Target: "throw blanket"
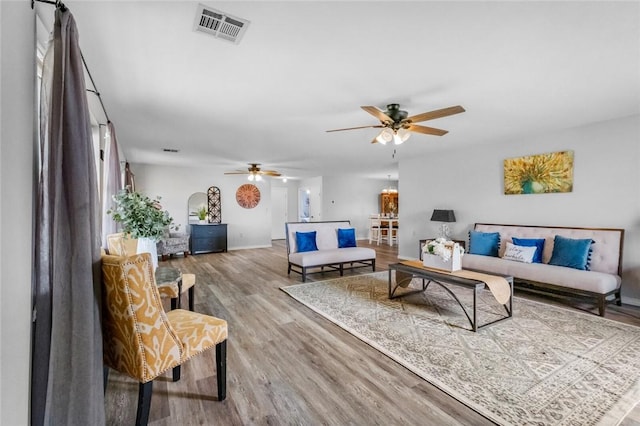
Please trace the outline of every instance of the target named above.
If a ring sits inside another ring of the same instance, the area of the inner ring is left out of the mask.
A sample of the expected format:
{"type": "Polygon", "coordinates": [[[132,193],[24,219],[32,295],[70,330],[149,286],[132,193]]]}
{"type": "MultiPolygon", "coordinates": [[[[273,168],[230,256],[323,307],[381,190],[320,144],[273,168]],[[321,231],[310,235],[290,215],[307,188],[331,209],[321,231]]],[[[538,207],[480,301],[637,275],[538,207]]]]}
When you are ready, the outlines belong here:
{"type": "Polygon", "coordinates": [[[413,267],[432,271],[444,274],[481,281],[485,283],[490,290],[495,299],[502,305],[506,304],[509,300],[511,296],[511,288],[509,283],[506,279],[502,277],[474,271],[466,270],[462,270],[450,272],[428,268],[423,265],[421,261],[415,260],[417,261],[403,261],[402,264],[413,267]]]}

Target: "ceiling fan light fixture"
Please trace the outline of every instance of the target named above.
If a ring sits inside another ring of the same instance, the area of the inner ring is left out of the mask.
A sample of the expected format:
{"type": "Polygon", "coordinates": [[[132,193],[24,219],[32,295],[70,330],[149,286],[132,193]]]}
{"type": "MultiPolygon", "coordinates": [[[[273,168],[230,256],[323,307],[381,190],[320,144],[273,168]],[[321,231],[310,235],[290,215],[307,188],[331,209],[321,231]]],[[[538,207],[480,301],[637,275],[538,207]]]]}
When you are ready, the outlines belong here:
{"type": "Polygon", "coordinates": [[[384,128],[376,138],[376,140],[380,143],[384,145],[389,142],[393,140],[394,135],[393,131],[389,128],[384,128]]]}
{"type": "Polygon", "coordinates": [[[410,136],[410,132],[408,129],[402,128],[394,132],[393,138],[394,144],[398,145],[401,144],[407,140],[410,136]]]}
{"type": "Polygon", "coordinates": [[[262,176],[258,174],[255,175],[255,179],[256,181],[260,181],[262,180],[262,176]]]}
{"type": "Polygon", "coordinates": [[[253,181],[255,179],[255,175],[252,173],[248,175],[248,179],[249,181],[253,181]]]}

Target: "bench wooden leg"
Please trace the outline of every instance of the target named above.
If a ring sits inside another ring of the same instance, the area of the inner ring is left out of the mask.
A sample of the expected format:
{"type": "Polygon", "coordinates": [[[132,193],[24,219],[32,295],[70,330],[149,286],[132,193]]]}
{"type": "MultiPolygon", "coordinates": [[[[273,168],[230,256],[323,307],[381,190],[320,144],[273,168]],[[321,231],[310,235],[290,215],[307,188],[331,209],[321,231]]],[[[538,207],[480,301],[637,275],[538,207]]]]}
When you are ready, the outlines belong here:
{"type": "Polygon", "coordinates": [[[604,295],[600,296],[598,296],[598,305],[599,315],[603,317],[605,316],[606,299],[604,295]]]}

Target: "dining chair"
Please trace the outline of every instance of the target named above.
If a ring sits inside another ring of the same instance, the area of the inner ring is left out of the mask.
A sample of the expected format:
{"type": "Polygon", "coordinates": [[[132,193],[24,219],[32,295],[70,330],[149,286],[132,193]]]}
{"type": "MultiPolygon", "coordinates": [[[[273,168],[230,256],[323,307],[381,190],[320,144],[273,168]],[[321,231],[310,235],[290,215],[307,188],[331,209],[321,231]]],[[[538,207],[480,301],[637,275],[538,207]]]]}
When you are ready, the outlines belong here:
{"type": "Polygon", "coordinates": [[[379,246],[382,238],[381,221],[378,215],[371,215],[369,222],[369,242],[371,245],[372,241],[376,241],[379,246]]]}
{"type": "MultiPolygon", "coordinates": [[[[158,282],[158,289],[161,297],[170,299],[171,309],[181,308],[182,295],[187,291],[189,300],[189,310],[193,311],[195,302],[194,286],[196,282],[196,278],[194,274],[186,273],[180,273],[180,280],[168,280],[165,282],[158,282]]],[[[115,233],[107,235],[108,253],[114,255],[125,256],[129,256],[137,253],[137,240],[127,236],[123,233],[115,233]]]]}
{"type": "Polygon", "coordinates": [[[148,421],[153,380],[172,368],[174,382],[180,380],[180,367],[190,358],[215,346],[215,356],[218,402],[226,399],[226,351],[228,328],[226,321],[215,317],[180,309],[165,312],[156,286],[150,254],[144,253],[128,256],[102,255],[103,300],[102,317],[104,372],[104,386],[106,390],[110,368],[136,379],[139,383],[136,425],[146,425],[148,421]]]}

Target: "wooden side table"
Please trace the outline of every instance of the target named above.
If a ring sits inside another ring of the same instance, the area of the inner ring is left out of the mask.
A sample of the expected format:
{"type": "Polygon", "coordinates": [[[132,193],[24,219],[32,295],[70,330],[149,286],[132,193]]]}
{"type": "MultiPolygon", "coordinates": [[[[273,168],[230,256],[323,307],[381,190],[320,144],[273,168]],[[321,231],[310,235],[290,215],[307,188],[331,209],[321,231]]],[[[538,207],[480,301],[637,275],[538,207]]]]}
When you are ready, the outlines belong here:
{"type": "MultiPolygon", "coordinates": [[[[425,239],[420,239],[419,242],[419,259],[423,261],[423,250],[422,252],[423,246],[427,243],[425,242],[433,240],[436,238],[429,238],[425,239]]],[[[455,240],[455,239],[451,241],[453,241],[459,244],[461,247],[466,249],[466,242],[463,240],[455,240]]]]}

